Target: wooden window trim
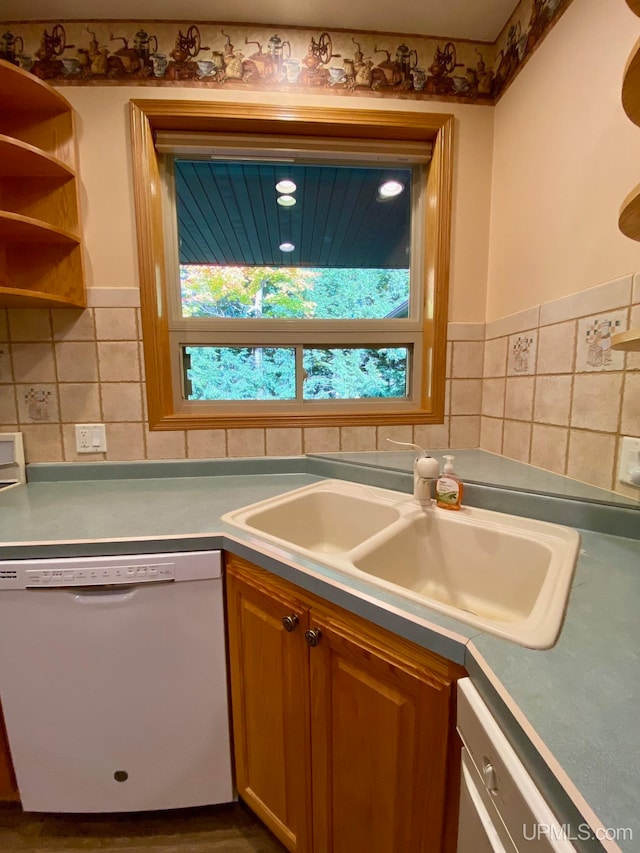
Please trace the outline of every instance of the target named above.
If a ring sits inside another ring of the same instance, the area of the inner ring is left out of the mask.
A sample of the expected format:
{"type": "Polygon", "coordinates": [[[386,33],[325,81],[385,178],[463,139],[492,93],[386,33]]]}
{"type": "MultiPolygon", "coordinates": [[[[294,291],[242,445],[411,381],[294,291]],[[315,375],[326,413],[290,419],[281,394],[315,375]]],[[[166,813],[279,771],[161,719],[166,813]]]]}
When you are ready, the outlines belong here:
{"type": "Polygon", "coordinates": [[[446,345],[451,219],[453,158],[453,115],[441,114],[227,103],[165,100],[131,100],[130,105],[131,138],[138,249],[141,311],[149,425],[153,430],[371,425],[442,423],[444,415],[446,345]],[[160,178],[154,133],[159,130],[171,130],[353,138],[428,141],[434,146],[427,185],[425,239],[431,250],[425,253],[424,300],[433,300],[433,312],[425,311],[423,358],[424,383],[417,406],[386,407],[375,413],[355,410],[347,412],[282,412],[261,415],[254,412],[223,414],[175,412],[173,396],[168,319],[164,241],[160,178]]]}

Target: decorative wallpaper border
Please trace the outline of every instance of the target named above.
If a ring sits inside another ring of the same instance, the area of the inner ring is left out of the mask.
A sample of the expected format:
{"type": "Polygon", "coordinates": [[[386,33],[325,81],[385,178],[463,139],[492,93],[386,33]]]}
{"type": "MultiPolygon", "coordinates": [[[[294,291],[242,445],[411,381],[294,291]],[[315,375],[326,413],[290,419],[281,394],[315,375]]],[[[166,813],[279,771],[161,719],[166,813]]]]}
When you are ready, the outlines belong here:
{"type": "Polygon", "coordinates": [[[95,85],[184,86],[220,89],[322,92],[338,95],[385,96],[492,104],[499,98],[524,62],[573,0],[522,0],[495,43],[449,40],[427,36],[357,33],[339,30],[290,28],[283,29],[209,22],[103,22],[55,21],[1,24],[0,57],[55,85],[95,85]]]}

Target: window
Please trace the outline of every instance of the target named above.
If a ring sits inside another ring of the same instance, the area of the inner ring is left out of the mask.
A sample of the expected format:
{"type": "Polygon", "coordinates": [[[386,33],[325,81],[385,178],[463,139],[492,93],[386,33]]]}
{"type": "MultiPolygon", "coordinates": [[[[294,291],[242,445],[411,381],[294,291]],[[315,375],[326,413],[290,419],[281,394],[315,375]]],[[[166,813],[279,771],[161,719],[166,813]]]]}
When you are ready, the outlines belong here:
{"type": "Polygon", "coordinates": [[[132,101],[132,118],[144,341],[150,427],[170,428],[439,422],[443,411],[451,153],[451,117],[406,113],[362,113],[340,110],[253,108],[249,119],[237,105],[132,101]]]}

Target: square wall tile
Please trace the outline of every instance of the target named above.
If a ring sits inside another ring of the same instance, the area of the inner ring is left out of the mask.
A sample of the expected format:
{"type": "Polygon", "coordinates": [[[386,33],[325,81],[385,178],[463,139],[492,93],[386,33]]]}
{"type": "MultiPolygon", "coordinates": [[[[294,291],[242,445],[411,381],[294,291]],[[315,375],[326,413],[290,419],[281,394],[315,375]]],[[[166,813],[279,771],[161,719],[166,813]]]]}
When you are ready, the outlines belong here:
{"type": "Polygon", "coordinates": [[[439,449],[447,449],[451,446],[450,441],[450,425],[449,418],[445,418],[443,424],[423,424],[415,425],[413,442],[428,451],[439,449]]]}
{"type": "Polygon", "coordinates": [[[565,428],[556,426],[548,426],[534,423],[531,438],[531,450],[529,464],[560,474],[564,474],[566,465],[569,430],[565,428]]]}
{"type": "Polygon", "coordinates": [[[62,423],[102,423],[102,413],[100,404],[99,389],[97,383],[60,383],[58,387],[62,423]]]}
{"type": "Polygon", "coordinates": [[[106,457],[109,461],[133,461],[145,459],[144,427],[142,423],[106,423],[107,450],[106,457]]]}
{"type": "Polygon", "coordinates": [[[98,378],[98,366],[95,342],[68,342],[55,343],[56,362],[59,382],[95,382],[98,378]]]}
{"type": "Polygon", "coordinates": [[[279,457],[296,456],[302,455],[302,430],[294,428],[274,428],[265,430],[266,442],[266,455],[279,457]]]}
{"type": "Polygon", "coordinates": [[[488,416],[494,418],[500,418],[504,416],[506,382],[506,378],[491,378],[483,380],[482,391],[482,415],[488,416]]]}
{"type": "Polygon", "coordinates": [[[4,386],[0,388],[0,424],[4,425],[13,424],[17,424],[18,420],[16,397],[15,387],[8,386],[4,386]]]}
{"type": "Polygon", "coordinates": [[[367,451],[376,450],[376,428],[367,426],[359,426],[355,427],[342,427],[340,431],[341,433],[341,450],[349,452],[367,451]]]}
{"type": "Polygon", "coordinates": [[[538,334],[537,330],[534,330],[510,336],[508,340],[508,352],[507,375],[511,376],[530,375],[535,374],[536,366],[537,338],[538,334]]]}
{"type": "Polygon", "coordinates": [[[503,427],[504,423],[503,418],[485,417],[481,417],[480,448],[501,455],[502,449],[503,427]]]}
{"type": "Polygon", "coordinates": [[[632,436],[640,436],[640,373],[627,373],[624,382],[624,394],[621,425],[621,431],[623,435],[632,436]]]}
{"type": "Polygon", "coordinates": [[[450,448],[478,448],[480,439],[480,415],[475,416],[452,416],[450,419],[450,448]]]}
{"type": "Polygon", "coordinates": [[[516,420],[532,420],[535,381],[535,377],[509,377],[506,381],[505,408],[505,418],[516,420]]]}
{"type": "Polygon", "coordinates": [[[453,344],[453,358],[451,372],[452,378],[482,378],[483,372],[484,350],[485,346],[484,342],[468,341],[458,341],[453,344]]]}
{"type": "Polygon", "coordinates": [[[517,421],[505,420],[503,434],[502,454],[512,459],[523,462],[528,463],[532,428],[532,424],[527,422],[517,421]]]}
{"type": "Polygon", "coordinates": [[[451,381],[451,416],[464,415],[476,415],[480,414],[482,402],[482,379],[455,379],[451,381]]]}
{"type": "Polygon", "coordinates": [[[233,429],[227,430],[227,445],[229,457],[240,457],[245,456],[250,457],[261,456],[265,456],[265,437],[263,429],[251,429],[233,429]]]}
{"type": "Polygon", "coordinates": [[[13,372],[10,354],[10,344],[7,342],[0,342],[0,383],[13,383],[13,372]]]}
{"type": "Polygon", "coordinates": [[[0,309],[0,341],[4,342],[9,340],[8,332],[8,328],[7,309],[0,309]]]}
{"type": "Polygon", "coordinates": [[[381,426],[377,428],[377,450],[384,451],[399,451],[398,446],[392,443],[393,441],[413,443],[413,427],[410,425],[391,425],[389,426],[381,426]]]}
{"type": "Polygon", "coordinates": [[[42,342],[52,340],[52,329],[50,311],[44,308],[34,309],[9,309],[7,314],[11,340],[17,342],[24,342],[29,341],[42,342]]]}
{"type": "Polygon", "coordinates": [[[621,407],[623,373],[603,373],[601,374],[576,374],[574,381],[571,417],[570,426],[574,427],[606,432],[617,432],[621,407]]]}
{"type": "Polygon", "coordinates": [[[52,343],[13,343],[11,347],[11,352],[15,381],[21,383],[50,383],[56,381],[56,376],[52,343]]]}
{"type": "Polygon", "coordinates": [[[138,382],[140,378],[139,348],[137,342],[121,341],[123,342],[99,342],[97,346],[100,378],[101,382],[138,382]]]}
{"type": "MultiPolygon", "coordinates": [[[[628,370],[640,370],[640,352],[629,352],[627,355],[627,361],[626,365],[628,370]]],[[[640,329],[640,305],[636,305],[632,307],[630,314],[629,329],[640,329]]],[[[0,349],[3,347],[0,343],[0,349]]]]}
{"type": "Polygon", "coordinates": [[[59,424],[20,425],[24,441],[25,459],[26,463],[43,462],[59,462],[64,460],[61,431],[59,424]]]}
{"type": "Polygon", "coordinates": [[[640,304],[640,272],[634,274],[633,279],[633,283],[632,300],[633,304],[640,304]]]}
{"type": "Polygon", "coordinates": [[[534,409],[533,420],[544,424],[569,425],[571,405],[571,396],[573,376],[569,375],[537,376],[536,380],[534,409]]]}
{"type": "Polygon", "coordinates": [[[60,341],[82,341],[95,340],[95,331],[93,313],[92,309],[56,309],[51,312],[54,339],[60,341]]]}
{"type": "Polygon", "coordinates": [[[58,403],[57,388],[56,384],[34,384],[32,385],[16,385],[16,395],[18,406],[18,414],[20,423],[51,423],[60,421],[58,403]]]}
{"type": "Polygon", "coordinates": [[[563,323],[541,327],[538,336],[537,367],[537,374],[571,373],[574,368],[576,333],[577,326],[575,320],[563,323]]]}
{"type": "Polygon", "coordinates": [[[186,436],[184,431],[160,431],[152,432],[146,429],[145,433],[146,455],[147,459],[182,459],[186,458],[186,436]]]}
{"type": "Polygon", "coordinates": [[[484,377],[497,377],[506,375],[507,365],[507,359],[508,337],[502,337],[491,340],[486,340],[485,345],[483,373],[484,377]]]}
{"type": "Polygon", "coordinates": [[[579,430],[570,430],[569,447],[566,475],[585,483],[611,490],[614,474],[615,455],[617,439],[615,435],[579,430]]]}
{"type": "Polygon", "coordinates": [[[138,340],[138,332],[135,308],[94,308],[96,337],[98,341],[120,340],[138,340]]]}
{"type": "Polygon", "coordinates": [[[625,353],[611,349],[611,336],[628,328],[628,309],[585,318],[578,321],[578,327],[576,351],[576,372],[594,372],[622,370],[625,364],[625,353]]]}
{"type": "Polygon", "coordinates": [[[216,429],[212,430],[187,430],[187,454],[188,458],[198,459],[219,458],[226,456],[226,431],[223,429],[216,429]]]}
{"type": "Polygon", "coordinates": [[[103,383],[100,386],[103,415],[104,422],[132,422],[141,421],[143,417],[142,410],[142,403],[141,384],[134,382],[103,383]]]}
{"type": "Polygon", "coordinates": [[[305,428],[303,432],[304,450],[305,454],[335,452],[340,451],[340,429],[337,427],[320,427],[316,428],[305,428]]]}

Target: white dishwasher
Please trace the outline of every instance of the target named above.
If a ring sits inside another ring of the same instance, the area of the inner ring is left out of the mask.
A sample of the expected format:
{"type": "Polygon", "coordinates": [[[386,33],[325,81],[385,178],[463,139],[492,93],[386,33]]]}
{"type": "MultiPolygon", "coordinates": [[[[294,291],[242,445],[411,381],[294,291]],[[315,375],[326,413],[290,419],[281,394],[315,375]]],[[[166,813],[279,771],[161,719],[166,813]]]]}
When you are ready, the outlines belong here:
{"type": "Polygon", "coordinates": [[[575,853],[564,827],[559,823],[469,678],[458,680],[458,709],[457,728],[463,743],[457,853],[575,853]]]}
{"type": "Polygon", "coordinates": [[[231,768],[221,553],[213,551],[0,562],[0,697],[23,809],[38,812],[118,812],[177,808],[227,802],[235,799],[231,768]]]}

